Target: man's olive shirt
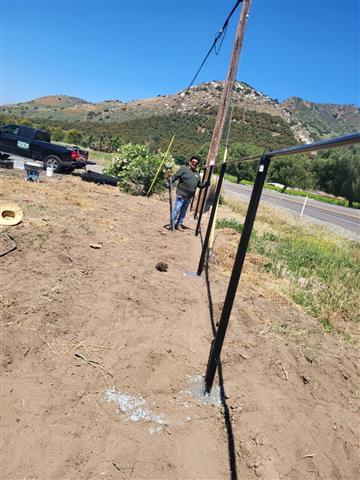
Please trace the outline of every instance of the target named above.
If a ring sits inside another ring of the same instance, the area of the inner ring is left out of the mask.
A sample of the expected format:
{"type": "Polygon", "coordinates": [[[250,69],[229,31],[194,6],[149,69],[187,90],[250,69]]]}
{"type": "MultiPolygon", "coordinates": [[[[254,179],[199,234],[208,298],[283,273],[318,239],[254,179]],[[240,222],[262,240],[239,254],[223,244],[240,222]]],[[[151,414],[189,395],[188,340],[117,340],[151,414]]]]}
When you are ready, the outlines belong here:
{"type": "Polygon", "coordinates": [[[192,197],[195,192],[197,187],[200,186],[200,175],[198,171],[192,171],[189,166],[181,166],[177,172],[172,176],[172,181],[179,180],[176,193],[178,195],[187,198],[192,197]]]}

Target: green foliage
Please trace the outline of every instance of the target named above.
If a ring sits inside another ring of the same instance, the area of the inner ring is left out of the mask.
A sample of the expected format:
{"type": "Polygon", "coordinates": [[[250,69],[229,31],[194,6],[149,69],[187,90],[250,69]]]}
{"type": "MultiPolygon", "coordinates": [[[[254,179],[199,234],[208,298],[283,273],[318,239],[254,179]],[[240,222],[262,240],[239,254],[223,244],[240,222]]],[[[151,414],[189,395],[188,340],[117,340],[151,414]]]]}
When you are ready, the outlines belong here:
{"type": "MultiPolygon", "coordinates": [[[[344,206],[344,207],[348,206],[348,202],[344,199],[340,198],[334,198],[329,196],[317,194],[310,191],[295,189],[287,188],[284,193],[290,195],[302,197],[307,197],[318,201],[335,205],[344,206]]],[[[283,188],[269,183],[265,183],[264,186],[265,189],[272,190],[279,192],[283,192],[283,188]]],[[[234,175],[225,174],[225,179],[233,183],[237,183],[237,179],[234,175]]],[[[252,186],[254,181],[241,180],[240,184],[252,186]]],[[[360,210],[360,202],[353,202],[352,207],[360,210]]]]}
{"type": "Polygon", "coordinates": [[[169,153],[164,159],[164,154],[160,152],[154,153],[148,144],[139,144],[133,145],[129,143],[120,147],[118,153],[114,155],[112,164],[106,171],[107,174],[119,177],[119,187],[126,192],[136,195],[146,195],[158,171],[159,173],[150,193],[152,194],[164,190],[166,174],[171,170],[173,170],[175,165],[172,157],[169,153]]]}
{"type": "Polygon", "coordinates": [[[311,188],[315,184],[311,161],[306,155],[300,155],[295,157],[285,156],[274,159],[270,165],[269,172],[269,178],[273,181],[284,185],[283,192],[290,186],[302,188],[311,188]]]}
{"type": "Polygon", "coordinates": [[[51,136],[51,140],[55,142],[59,141],[63,141],[66,140],[67,136],[67,132],[61,128],[59,127],[54,127],[50,129],[51,136]]]}
{"type": "Polygon", "coordinates": [[[229,146],[227,160],[229,163],[227,170],[228,174],[230,174],[236,177],[236,183],[240,183],[240,181],[244,179],[250,181],[255,179],[256,171],[258,160],[253,161],[249,161],[239,162],[240,159],[262,154],[264,149],[255,145],[251,143],[243,142],[245,143],[234,143],[229,146]],[[237,163],[230,163],[235,162],[237,163]]]}
{"type": "Polygon", "coordinates": [[[257,251],[268,258],[268,262],[263,266],[266,270],[270,271],[278,276],[290,278],[293,285],[292,295],[295,301],[305,307],[314,315],[327,324],[331,324],[331,318],[338,315],[352,321],[359,321],[357,306],[358,288],[360,280],[360,249],[358,243],[345,241],[341,244],[329,238],[323,236],[295,231],[276,237],[272,243],[263,238],[257,244],[257,251]]]}
{"type": "Polygon", "coordinates": [[[216,224],[216,228],[219,229],[226,228],[230,228],[234,230],[239,233],[241,233],[243,229],[243,224],[238,221],[234,219],[224,218],[225,219],[217,220],[216,224]]]}
{"type": "MultiPolygon", "coordinates": [[[[281,220],[281,227],[275,223],[271,221],[271,229],[276,228],[276,234],[272,231],[261,234],[252,235],[252,251],[263,257],[262,269],[273,274],[278,277],[286,278],[289,282],[290,287],[288,291],[295,302],[301,305],[318,319],[327,331],[334,331],[334,323],[337,319],[359,322],[358,301],[358,287],[360,283],[360,244],[342,239],[341,241],[321,231],[309,231],[292,226],[285,226],[281,220]]],[[[233,219],[223,219],[217,223],[217,228],[229,227],[241,232],[242,224],[233,219]]],[[[271,220],[266,217],[265,224],[271,220]]]]}
{"type": "Polygon", "coordinates": [[[72,129],[67,132],[66,140],[68,143],[75,144],[81,144],[82,142],[82,134],[79,130],[73,129],[72,129]]]}
{"type": "Polygon", "coordinates": [[[349,206],[353,206],[353,202],[360,202],[360,148],[354,145],[345,148],[330,150],[319,155],[315,165],[315,170],[317,174],[317,180],[319,188],[327,192],[337,196],[342,196],[348,200],[349,206]]]}

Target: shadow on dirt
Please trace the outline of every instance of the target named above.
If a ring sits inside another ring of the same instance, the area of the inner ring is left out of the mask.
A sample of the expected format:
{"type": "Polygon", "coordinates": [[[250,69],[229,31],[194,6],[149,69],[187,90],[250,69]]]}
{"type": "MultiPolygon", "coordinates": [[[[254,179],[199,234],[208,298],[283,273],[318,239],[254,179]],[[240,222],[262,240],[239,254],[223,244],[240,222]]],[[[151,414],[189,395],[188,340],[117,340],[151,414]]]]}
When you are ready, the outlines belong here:
{"type": "MultiPolygon", "coordinates": [[[[224,411],[224,418],[227,434],[228,446],[228,450],[229,464],[231,476],[230,475],[231,480],[237,480],[237,468],[236,461],[235,444],[230,414],[229,407],[226,401],[228,397],[226,395],[223,381],[222,368],[222,364],[219,359],[218,370],[218,376],[221,399],[224,411]]],[[[213,337],[215,337],[216,331],[216,326],[214,316],[213,303],[212,299],[210,281],[208,267],[208,263],[206,260],[205,271],[205,276],[207,291],[210,318],[213,337]]]]}

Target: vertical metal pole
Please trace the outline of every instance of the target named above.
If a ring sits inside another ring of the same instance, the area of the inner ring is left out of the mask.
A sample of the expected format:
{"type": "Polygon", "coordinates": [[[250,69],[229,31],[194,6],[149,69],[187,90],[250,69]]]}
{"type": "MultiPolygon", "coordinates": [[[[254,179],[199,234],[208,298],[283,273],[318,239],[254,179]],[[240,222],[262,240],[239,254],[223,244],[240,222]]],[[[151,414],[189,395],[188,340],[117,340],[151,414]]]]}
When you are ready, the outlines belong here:
{"type": "MultiPolygon", "coordinates": [[[[202,189],[202,199],[200,203],[200,206],[198,214],[198,220],[195,232],[196,237],[200,232],[200,229],[202,217],[205,206],[207,195],[208,190],[210,186],[210,184],[206,187],[202,189]]],[[[207,178],[209,182],[211,178],[214,165],[209,166],[209,171],[208,175],[204,175],[205,180],[207,178]]],[[[199,198],[200,200],[200,195],[199,198]]]]}
{"type": "MultiPolygon", "coordinates": [[[[200,199],[200,192],[199,192],[195,209],[194,215],[194,219],[197,219],[198,211],[199,211],[200,199]]],[[[207,167],[204,167],[203,175],[201,181],[202,184],[205,180],[206,172],[207,167]]]]}
{"type": "Polygon", "coordinates": [[[206,233],[203,244],[202,251],[198,267],[197,274],[199,276],[201,275],[203,270],[208,250],[210,236],[215,218],[215,214],[217,209],[218,202],[220,195],[223,180],[226,169],[226,163],[223,163],[221,167],[220,173],[218,179],[217,187],[216,189],[215,196],[208,224],[206,233]]]}
{"type": "Polygon", "coordinates": [[[220,320],[217,332],[210,351],[205,378],[205,389],[204,394],[209,394],[212,388],[215,375],[219,362],[222,347],[226,333],[229,320],[233,305],[247,250],[263,187],[270,161],[270,157],[262,157],[260,160],[257,174],[252,193],[247,212],[243,230],[239,244],[230,279],[220,320]]]}
{"type": "Polygon", "coordinates": [[[191,202],[190,207],[189,211],[190,209],[190,213],[193,209],[193,205],[196,193],[196,191],[193,196],[191,202]]]}
{"type": "Polygon", "coordinates": [[[173,213],[173,205],[172,198],[173,200],[172,193],[172,177],[170,177],[169,180],[169,198],[170,216],[170,227],[173,232],[174,232],[174,228],[173,213]]]}

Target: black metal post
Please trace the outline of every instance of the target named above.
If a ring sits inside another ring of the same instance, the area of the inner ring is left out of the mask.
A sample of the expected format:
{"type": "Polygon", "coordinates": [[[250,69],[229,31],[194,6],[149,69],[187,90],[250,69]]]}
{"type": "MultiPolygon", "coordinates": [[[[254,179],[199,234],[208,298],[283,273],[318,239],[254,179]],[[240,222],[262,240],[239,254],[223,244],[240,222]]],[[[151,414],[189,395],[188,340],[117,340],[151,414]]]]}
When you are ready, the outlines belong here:
{"type": "MultiPolygon", "coordinates": [[[[195,209],[194,215],[194,219],[197,219],[200,203],[200,196],[201,198],[200,192],[199,192],[195,209]]],[[[204,167],[203,174],[201,181],[202,184],[205,180],[206,172],[207,167],[204,167]]]]}
{"type": "Polygon", "coordinates": [[[196,193],[194,193],[194,194],[191,201],[190,208],[190,213],[193,209],[193,205],[196,193]]]}
{"type": "Polygon", "coordinates": [[[222,185],[223,180],[226,169],[226,163],[223,163],[219,174],[217,186],[214,200],[211,211],[206,233],[203,244],[202,251],[198,267],[197,274],[199,276],[201,275],[203,270],[208,250],[208,247],[210,236],[214,221],[218,202],[220,196],[222,185]]]}
{"type": "Polygon", "coordinates": [[[270,161],[270,158],[265,156],[260,159],[258,170],[249,204],[243,229],[232,271],[223,308],[217,332],[211,347],[205,377],[205,389],[204,394],[209,394],[212,388],[215,375],[219,362],[222,347],[226,333],[236,293],[252,230],[263,187],[270,161]]]}
{"type": "MultiPolygon", "coordinates": [[[[198,218],[197,226],[196,227],[195,233],[196,237],[200,232],[200,229],[202,217],[206,202],[207,197],[207,193],[210,186],[211,178],[214,165],[209,166],[209,171],[208,180],[209,184],[208,186],[204,188],[204,192],[202,196],[202,201],[199,207],[198,218]]],[[[199,198],[201,197],[200,195],[199,198]]]]}
{"type": "Polygon", "coordinates": [[[170,177],[169,180],[169,199],[170,217],[170,227],[173,232],[174,232],[174,228],[173,213],[173,201],[172,203],[173,198],[172,193],[172,177],[170,177]]]}
{"type": "MultiPolygon", "coordinates": [[[[192,198],[190,206],[190,213],[193,209],[193,206],[196,194],[196,192],[195,192],[192,198]]],[[[194,218],[196,218],[195,215],[194,213],[194,218]]],[[[201,169],[199,171],[201,174],[201,169]]]]}

